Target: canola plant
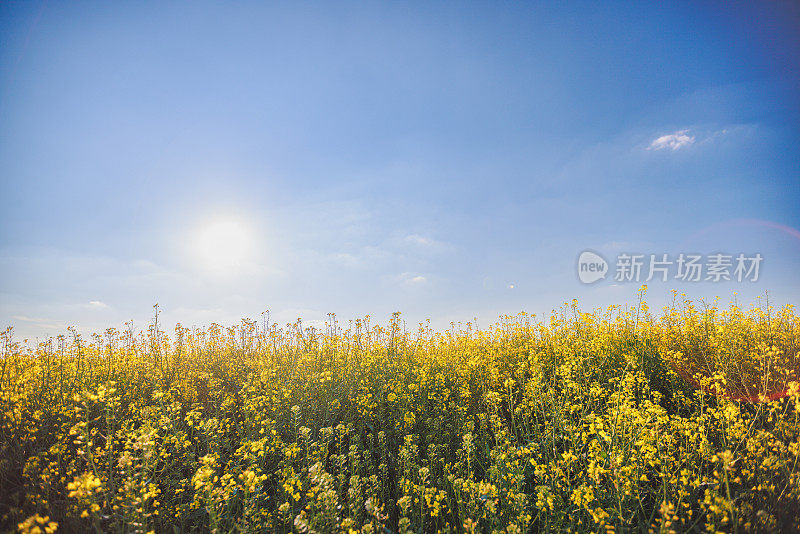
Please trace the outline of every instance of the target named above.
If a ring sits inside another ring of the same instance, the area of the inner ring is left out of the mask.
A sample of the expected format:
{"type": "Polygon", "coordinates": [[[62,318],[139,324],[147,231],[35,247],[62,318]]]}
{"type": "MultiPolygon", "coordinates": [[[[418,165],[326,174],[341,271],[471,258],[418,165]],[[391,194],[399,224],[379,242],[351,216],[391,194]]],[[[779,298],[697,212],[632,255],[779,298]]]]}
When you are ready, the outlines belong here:
{"type": "Polygon", "coordinates": [[[485,330],[469,324],[438,333],[423,325],[409,333],[397,314],[386,326],[371,326],[368,317],[341,327],[332,317],[324,331],[245,320],[237,327],[177,328],[171,337],[153,327],[141,333],[113,330],[84,339],[74,331],[34,346],[14,342],[10,330],[4,336],[0,381],[0,531],[161,533],[200,532],[353,533],[524,532],[800,532],[800,401],[799,372],[800,323],[791,306],[780,309],[703,306],[679,298],[655,317],[645,305],[584,313],[572,302],[542,321],[525,314],[506,317],[485,330]]]}

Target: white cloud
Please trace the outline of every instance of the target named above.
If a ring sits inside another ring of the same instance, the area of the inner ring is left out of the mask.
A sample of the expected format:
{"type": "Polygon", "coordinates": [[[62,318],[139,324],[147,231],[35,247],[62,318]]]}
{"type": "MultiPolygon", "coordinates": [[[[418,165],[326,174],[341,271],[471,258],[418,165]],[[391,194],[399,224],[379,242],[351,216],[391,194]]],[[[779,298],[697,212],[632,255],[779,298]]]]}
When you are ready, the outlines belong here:
{"type": "Polygon", "coordinates": [[[396,278],[401,282],[408,285],[418,286],[426,283],[428,280],[425,276],[418,274],[407,272],[403,272],[396,278]]]}
{"type": "Polygon", "coordinates": [[[684,147],[692,145],[695,141],[695,137],[687,133],[690,131],[685,129],[666,135],[659,137],[652,141],[648,148],[650,150],[657,150],[670,149],[674,151],[684,147]]]}
{"type": "Polygon", "coordinates": [[[88,303],[88,307],[92,309],[108,309],[111,307],[110,306],[103,302],[98,300],[93,300],[88,303]]]}

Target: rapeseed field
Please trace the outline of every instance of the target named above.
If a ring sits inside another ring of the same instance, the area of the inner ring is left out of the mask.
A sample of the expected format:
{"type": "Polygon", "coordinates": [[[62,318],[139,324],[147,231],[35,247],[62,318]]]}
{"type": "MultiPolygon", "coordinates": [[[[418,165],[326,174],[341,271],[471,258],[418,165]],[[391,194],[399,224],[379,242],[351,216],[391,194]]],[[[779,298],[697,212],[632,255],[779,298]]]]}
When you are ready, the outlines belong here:
{"type": "Polygon", "coordinates": [[[676,294],[673,305],[653,314],[645,303],[585,313],[573,301],[542,321],[526,314],[505,317],[487,329],[468,324],[437,332],[424,324],[408,330],[398,314],[387,325],[373,326],[368,318],[343,325],[332,316],[324,330],[246,320],[236,327],[177,328],[168,336],[154,325],[146,332],[112,329],[85,339],[75,331],[33,346],[15,342],[9,330],[4,337],[0,388],[0,531],[161,533],[200,532],[353,533],[524,532],[800,532],[800,388],[798,382],[800,323],[792,307],[744,309],[692,302],[676,294]]]}

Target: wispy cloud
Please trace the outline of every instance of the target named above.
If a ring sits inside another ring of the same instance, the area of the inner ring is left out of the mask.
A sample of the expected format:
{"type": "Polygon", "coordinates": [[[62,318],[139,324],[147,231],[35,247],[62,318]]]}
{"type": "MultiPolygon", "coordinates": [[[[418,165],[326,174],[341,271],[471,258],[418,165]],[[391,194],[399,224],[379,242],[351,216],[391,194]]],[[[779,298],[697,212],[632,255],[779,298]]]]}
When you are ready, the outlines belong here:
{"type": "Polygon", "coordinates": [[[689,129],[684,129],[673,133],[661,136],[652,141],[648,148],[650,150],[660,150],[669,149],[673,151],[692,145],[695,141],[695,137],[693,135],[689,135],[689,129]]]}
{"type": "Polygon", "coordinates": [[[378,246],[362,246],[353,249],[349,252],[335,252],[327,254],[320,254],[315,251],[308,251],[308,257],[314,261],[320,260],[338,267],[342,267],[354,269],[366,269],[375,268],[386,263],[396,258],[392,251],[378,246]]]}
{"type": "Polygon", "coordinates": [[[453,244],[425,235],[413,233],[401,238],[398,244],[409,252],[426,254],[429,253],[435,253],[452,252],[454,249],[453,244]]]}
{"type": "Polygon", "coordinates": [[[403,239],[405,243],[407,243],[424,247],[434,247],[442,245],[440,242],[432,238],[416,234],[412,234],[407,236],[403,239]]]}
{"type": "Polygon", "coordinates": [[[88,303],[88,307],[91,309],[99,310],[104,309],[110,309],[109,305],[101,301],[97,300],[93,300],[88,303]]]}
{"type": "Polygon", "coordinates": [[[27,323],[31,323],[36,325],[40,327],[52,329],[61,329],[65,328],[65,325],[51,319],[44,318],[30,317],[22,315],[13,315],[11,318],[16,321],[27,323]]]}
{"type": "Polygon", "coordinates": [[[415,286],[419,286],[424,284],[428,282],[428,278],[420,274],[405,272],[400,274],[397,278],[401,283],[408,285],[415,286]]]}

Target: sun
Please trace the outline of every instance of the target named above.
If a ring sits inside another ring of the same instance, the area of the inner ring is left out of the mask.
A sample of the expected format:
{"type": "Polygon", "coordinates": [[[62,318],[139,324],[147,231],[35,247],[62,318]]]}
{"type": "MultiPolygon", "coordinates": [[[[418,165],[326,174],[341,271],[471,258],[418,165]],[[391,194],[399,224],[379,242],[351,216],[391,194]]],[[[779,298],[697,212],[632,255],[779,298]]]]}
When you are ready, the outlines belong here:
{"type": "Polygon", "coordinates": [[[192,241],[193,255],[200,268],[211,273],[228,275],[238,273],[249,263],[253,260],[256,244],[251,227],[241,219],[233,217],[221,217],[207,222],[197,230],[192,241]]]}

